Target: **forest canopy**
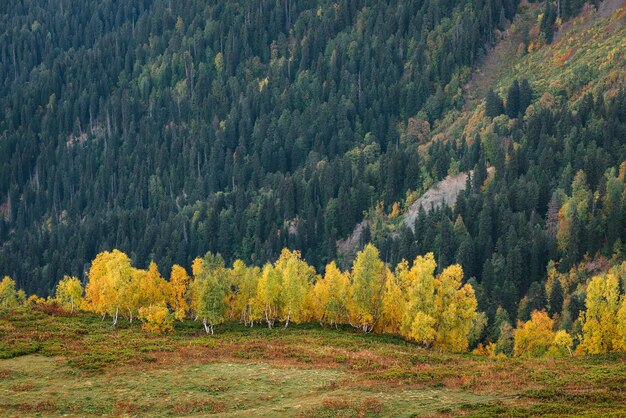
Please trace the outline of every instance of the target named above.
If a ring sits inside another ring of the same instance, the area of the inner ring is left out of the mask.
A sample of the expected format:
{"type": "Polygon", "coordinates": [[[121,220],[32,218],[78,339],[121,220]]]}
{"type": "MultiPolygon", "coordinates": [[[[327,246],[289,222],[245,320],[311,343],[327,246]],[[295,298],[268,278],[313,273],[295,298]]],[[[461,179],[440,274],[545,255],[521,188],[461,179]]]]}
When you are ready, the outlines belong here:
{"type": "MultiPolygon", "coordinates": [[[[168,269],[174,264],[190,265],[193,255],[219,251],[228,262],[239,258],[258,265],[277,259],[283,246],[300,250],[306,259],[320,269],[336,256],[336,241],[347,235],[376,200],[389,205],[422,185],[425,179],[445,177],[451,150],[430,162],[419,154],[417,138],[402,142],[398,125],[412,117],[430,125],[447,110],[461,106],[460,87],[496,35],[513,16],[517,5],[513,0],[416,1],[233,1],[208,4],[202,1],[173,2],[164,0],[40,2],[11,0],[0,5],[0,107],[0,208],[0,270],[12,274],[27,291],[50,294],[64,273],[83,278],[89,267],[84,263],[104,249],[121,248],[139,263],[152,258],[168,269]]],[[[475,162],[467,159],[459,169],[471,169],[475,162]]]]}
{"type": "MultiPolygon", "coordinates": [[[[623,86],[622,19],[611,23],[619,47],[597,48],[583,64],[571,44],[578,39],[557,37],[553,32],[582,9],[578,0],[524,4],[532,24],[519,38],[514,59],[521,57],[544,48],[545,53],[532,56],[569,82],[558,83],[532,71],[500,78],[470,103],[464,90],[495,44],[520,29],[516,0],[275,1],[173,2],[164,0],[58,1],[11,0],[0,4],[0,273],[12,276],[1,283],[6,307],[23,304],[25,294],[54,295],[64,310],[75,311],[87,301],[97,314],[137,319],[151,325],[186,318],[193,309],[209,331],[234,308],[243,324],[265,320],[266,324],[319,320],[329,325],[350,323],[362,330],[396,333],[425,345],[467,348],[465,339],[484,344],[478,349],[490,354],[569,353],[578,348],[592,352],[619,350],[622,345],[619,327],[605,318],[621,318],[626,228],[626,93],[623,86]],[[410,223],[405,210],[440,181],[463,173],[467,181],[452,204],[422,207],[410,223]],[[437,298],[449,288],[468,296],[458,312],[445,313],[437,298]],[[442,130],[471,104],[477,108],[462,130],[442,130]],[[433,269],[422,289],[411,285],[423,272],[404,260],[418,260],[433,269]],[[249,296],[234,298],[230,276],[241,282],[236,291],[249,296]],[[173,272],[166,281],[159,272],[173,272]]],[[[591,26],[589,39],[598,44],[608,26],[591,26]]]]}

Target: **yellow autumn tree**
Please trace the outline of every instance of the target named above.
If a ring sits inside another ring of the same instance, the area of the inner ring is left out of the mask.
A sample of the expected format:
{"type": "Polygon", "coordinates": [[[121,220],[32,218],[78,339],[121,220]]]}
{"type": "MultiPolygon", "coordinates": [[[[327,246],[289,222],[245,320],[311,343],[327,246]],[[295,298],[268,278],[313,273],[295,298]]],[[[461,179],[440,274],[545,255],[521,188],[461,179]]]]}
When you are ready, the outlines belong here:
{"type": "Polygon", "coordinates": [[[434,312],[434,303],[435,281],[434,273],[436,266],[433,253],[429,253],[423,256],[418,256],[409,270],[408,262],[404,261],[397,266],[396,275],[406,290],[407,301],[402,324],[402,332],[405,337],[422,345],[430,346],[433,342],[436,334],[434,312]]]}
{"type": "Polygon", "coordinates": [[[142,281],[146,275],[146,271],[140,269],[132,268],[131,273],[131,279],[127,286],[124,290],[121,305],[123,310],[122,314],[127,313],[128,320],[132,323],[138,312],[141,307],[144,306],[142,303],[143,296],[141,292],[142,281]]]}
{"type": "Polygon", "coordinates": [[[8,276],[4,276],[3,280],[0,283],[0,307],[7,308],[15,308],[18,304],[18,294],[16,290],[16,286],[15,281],[8,276]]]}
{"type": "Polygon", "coordinates": [[[231,285],[231,292],[228,299],[230,312],[229,316],[232,318],[238,318],[245,325],[253,326],[254,320],[253,308],[260,274],[260,269],[257,267],[247,267],[244,262],[236,259],[230,272],[231,277],[230,281],[231,285]]]}
{"type": "Polygon", "coordinates": [[[436,264],[433,253],[429,253],[423,256],[418,256],[409,270],[406,262],[399,264],[396,270],[397,281],[404,288],[407,299],[401,327],[402,332],[405,337],[420,344],[442,350],[453,351],[466,351],[468,347],[470,334],[474,326],[474,322],[477,316],[477,303],[473,288],[468,284],[462,285],[463,272],[460,265],[453,265],[448,267],[438,276],[434,275],[436,264]]]}
{"type": "Polygon", "coordinates": [[[141,288],[143,295],[142,306],[159,305],[165,306],[167,301],[170,299],[171,289],[169,283],[163,278],[158,270],[157,264],[153,261],[149,265],[148,269],[141,283],[140,289],[141,288]]]}
{"type": "Polygon", "coordinates": [[[184,268],[178,264],[174,264],[171,271],[169,284],[170,288],[169,303],[173,311],[175,318],[180,321],[184,320],[187,316],[190,310],[189,291],[189,286],[191,282],[191,279],[184,268]]]}
{"type": "Polygon", "coordinates": [[[514,335],[514,355],[520,357],[537,357],[545,355],[553,344],[555,339],[555,333],[553,329],[554,322],[545,311],[532,311],[530,320],[524,323],[519,323],[514,335]]]}
{"type": "Polygon", "coordinates": [[[333,268],[338,271],[334,262],[332,268],[330,264],[326,266],[326,274],[318,279],[313,287],[312,291],[314,302],[314,311],[315,319],[322,325],[331,321],[328,317],[327,310],[331,294],[329,281],[327,278],[329,275],[329,270],[333,268]]]}
{"type": "Polygon", "coordinates": [[[393,334],[399,334],[402,324],[404,312],[406,308],[406,301],[404,294],[397,277],[388,270],[386,281],[381,303],[380,318],[376,326],[377,332],[393,334]]]}
{"type": "Polygon", "coordinates": [[[193,308],[196,315],[201,318],[205,332],[212,335],[214,334],[214,326],[223,322],[227,311],[227,305],[228,273],[225,269],[223,259],[218,255],[207,253],[202,259],[198,258],[194,260],[192,267],[194,278],[192,289],[193,299],[193,308]]]}
{"type": "MultiPolygon", "coordinates": [[[[244,280],[247,267],[243,261],[237,258],[233,264],[232,268],[228,270],[229,276],[230,289],[226,298],[227,302],[227,316],[230,321],[237,317],[241,309],[239,305],[242,301],[240,297],[239,290],[242,281],[244,280]]],[[[244,321],[240,318],[242,323],[244,321]]]]}
{"type": "Polygon", "coordinates": [[[275,269],[279,272],[282,279],[281,293],[283,302],[280,319],[285,322],[286,329],[291,321],[296,323],[300,322],[305,311],[305,303],[308,292],[315,278],[315,269],[303,260],[299,251],[291,251],[287,249],[283,249],[279,258],[275,264],[275,269]]]}
{"type": "Polygon", "coordinates": [[[315,302],[315,309],[317,318],[319,322],[331,325],[337,325],[347,321],[350,278],[348,273],[340,272],[334,261],[326,266],[324,277],[317,280],[313,290],[313,295],[315,302]]]}
{"type": "Polygon", "coordinates": [[[621,352],[626,352],[626,296],[622,296],[622,301],[617,316],[617,339],[615,344],[621,352]]]}
{"type": "Polygon", "coordinates": [[[257,285],[257,289],[253,304],[254,304],[253,315],[254,320],[264,320],[267,324],[268,328],[272,328],[276,320],[278,320],[283,309],[284,301],[282,293],[282,286],[283,282],[281,272],[269,263],[264,266],[257,285]]]}
{"type": "Polygon", "coordinates": [[[468,284],[462,285],[463,271],[459,264],[447,267],[436,279],[435,285],[434,316],[436,320],[436,334],[433,346],[434,348],[457,352],[466,351],[468,347],[468,337],[477,314],[477,302],[472,286],[468,284]]]}
{"type": "Polygon", "coordinates": [[[316,274],[312,284],[307,287],[307,291],[303,302],[303,306],[300,313],[300,322],[309,322],[320,321],[317,313],[319,309],[317,303],[314,291],[314,283],[317,283],[317,281],[321,280],[321,276],[316,274]]]}
{"type": "Polygon", "coordinates": [[[166,306],[160,305],[152,305],[145,307],[141,307],[138,312],[138,317],[142,323],[142,330],[150,332],[168,332],[173,331],[173,318],[166,306]]]}
{"type": "Polygon", "coordinates": [[[556,332],[553,342],[551,350],[550,351],[557,355],[564,355],[567,353],[570,357],[574,354],[572,352],[573,340],[571,336],[566,330],[560,330],[556,332]]]}
{"type": "Polygon", "coordinates": [[[113,325],[117,324],[120,307],[124,306],[126,292],[132,280],[133,269],[129,257],[121,251],[115,249],[110,252],[106,251],[99,253],[92,262],[88,275],[89,280],[85,289],[87,306],[90,310],[103,316],[108,315],[113,316],[113,325]]]}
{"type": "Polygon", "coordinates": [[[587,289],[587,294],[585,303],[586,309],[581,315],[582,327],[582,338],[579,350],[593,354],[606,353],[614,351],[620,348],[618,329],[618,312],[620,308],[620,300],[619,281],[616,275],[609,272],[606,276],[595,276],[588,284],[587,289]]]}
{"type": "Polygon", "coordinates": [[[165,306],[170,297],[170,285],[160,274],[156,263],[151,261],[148,270],[133,269],[131,282],[124,292],[123,304],[125,309],[128,312],[130,321],[132,324],[133,318],[137,316],[138,312],[142,307],[157,306],[165,306]]]}
{"type": "Polygon", "coordinates": [[[65,276],[57,285],[55,295],[57,302],[65,309],[73,313],[75,308],[82,306],[83,300],[83,288],[79,279],[75,277],[65,276]]]}
{"type": "Polygon", "coordinates": [[[371,332],[379,319],[380,311],[384,289],[389,270],[379,257],[379,251],[371,243],[366,245],[364,249],[358,253],[354,262],[351,275],[352,281],[350,288],[351,308],[350,316],[354,326],[361,328],[366,333],[371,332]]]}

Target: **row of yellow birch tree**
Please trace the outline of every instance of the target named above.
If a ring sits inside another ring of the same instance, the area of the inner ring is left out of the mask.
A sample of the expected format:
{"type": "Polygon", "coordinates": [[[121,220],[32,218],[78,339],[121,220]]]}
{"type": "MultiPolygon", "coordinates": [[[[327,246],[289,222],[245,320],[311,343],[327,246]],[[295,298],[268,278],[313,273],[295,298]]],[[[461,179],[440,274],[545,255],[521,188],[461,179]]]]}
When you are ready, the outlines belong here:
{"type": "MultiPolygon", "coordinates": [[[[179,320],[190,318],[200,320],[206,332],[212,335],[215,325],[227,320],[237,320],[248,326],[263,324],[271,328],[280,322],[286,328],[291,323],[316,322],[332,326],[349,324],[367,333],[372,331],[396,334],[429,347],[457,351],[467,351],[471,331],[477,316],[477,304],[472,287],[462,283],[463,270],[456,264],[435,275],[436,263],[432,253],[418,257],[410,264],[404,260],[393,272],[380,258],[378,250],[371,243],[359,252],[350,271],[341,271],[334,262],[327,265],[323,277],[304,261],[298,251],[283,250],[276,262],[259,267],[249,266],[238,260],[228,269],[219,255],[208,254],[193,261],[191,277],[180,265],[173,266],[170,279],[165,281],[154,262],[145,270],[134,268],[128,256],[117,250],[101,252],[92,262],[85,291],[84,309],[112,318],[115,325],[121,315],[131,321],[139,317],[146,329],[163,330],[171,328],[170,315],[179,320]]],[[[81,292],[70,292],[78,279],[66,278],[59,285],[59,295],[65,305],[77,303],[81,292]]]]}
{"type": "MultiPolygon", "coordinates": [[[[350,271],[341,271],[333,261],[327,265],[323,275],[318,275],[313,267],[305,262],[298,251],[283,250],[277,261],[260,267],[248,266],[238,259],[229,269],[220,256],[209,253],[193,262],[191,276],[182,266],[174,265],[168,281],[162,277],[153,261],[146,270],[133,267],[130,258],[119,250],[101,252],[92,262],[85,290],[78,278],[66,276],[58,284],[54,301],[70,312],[80,309],[111,317],[114,326],[121,315],[131,322],[138,318],[146,331],[170,331],[175,320],[195,319],[201,322],[207,334],[213,334],[215,325],[228,320],[236,320],[250,327],[261,324],[271,328],[280,323],[286,328],[291,323],[318,322],[326,326],[351,325],[365,333],[374,332],[396,334],[426,347],[451,351],[466,351],[470,344],[477,343],[487,323],[486,315],[478,312],[473,287],[462,283],[463,271],[459,265],[451,265],[436,275],[436,263],[432,253],[417,257],[411,264],[404,260],[392,270],[381,260],[377,249],[369,243],[357,256],[350,271]]],[[[581,330],[574,337],[565,330],[555,330],[554,322],[545,311],[534,311],[529,321],[521,323],[511,332],[516,356],[573,355],[574,344],[578,353],[626,352],[626,295],[621,291],[619,279],[613,271],[591,279],[587,285],[585,308],[581,313],[581,330]]],[[[24,291],[15,291],[15,282],[6,276],[0,283],[0,308],[11,308],[26,302],[24,291]]],[[[496,342],[480,346],[475,352],[492,355],[497,352],[496,342]]],[[[33,304],[45,302],[34,294],[28,300],[33,304]]]]}

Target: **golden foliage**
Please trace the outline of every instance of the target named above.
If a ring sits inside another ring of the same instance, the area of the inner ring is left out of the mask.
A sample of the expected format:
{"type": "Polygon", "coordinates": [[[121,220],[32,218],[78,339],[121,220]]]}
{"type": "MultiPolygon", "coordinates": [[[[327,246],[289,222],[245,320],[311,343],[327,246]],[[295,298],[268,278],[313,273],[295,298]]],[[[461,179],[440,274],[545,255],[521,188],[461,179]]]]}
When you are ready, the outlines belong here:
{"type": "Polygon", "coordinates": [[[473,289],[469,284],[461,285],[463,271],[459,265],[448,266],[439,276],[435,277],[434,272],[436,265],[433,254],[429,252],[426,256],[417,257],[410,271],[405,261],[399,265],[396,273],[406,290],[407,300],[402,327],[403,333],[406,337],[423,345],[450,351],[466,351],[470,342],[468,338],[477,314],[476,310],[477,304],[473,289]]]}
{"type": "Polygon", "coordinates": [[[18,301],[17,292],[15,286],[15,281],[10,278],[9,276],[5,276],[0,283],[0,307],[8,308],[12,308],[18,305],[18,301]]]}
{"type": "MultiPolygon", "coordinates": [[[[207,333],[212,335],[214,326],[228,319],[238,319],[246,325],[253,326],[255,322],[263,321],[271,328],[277,320],[287,325],[291,322],[314,321],[330,325],[349,324],[367,332],[374,331],[397,334],[424,345],[442,350],[467,351],[470,335],[475,327],[477,302],[471,285],[462,285],[463,271],[459,265],[448,266],[440,275],[435,276],[436,262],[432,253],[416,258],[411,267],[405,260],[398,264],[394,274],[380,258],[378,250],[369,243],[357,256],[351,271],[342,272],[333,261],[326,266],[324,277],[316,275],[315,269],[304,261],[298,251],[284,249],[275,264],[267,264],[261,269],[247,266],[239,259],[228,269],[220,256],[209,253],[202,258],[196,258],[192,264],[193,279],[178,265],[173,266],[169,282],[162,278],[154,261],[146,270],[133,268],[127,255],[117,250],[99,253],[92,263],[86,288],[85,308],[104,316],[113,316],[115,324],[118,314],[128,314],[128,318],[139,317],[145,331],[160,332],[172,330],[174,317],[182,321],[191,313],[201,320],[207,333]]],[[[83,290],[77,278],[65,277],[57,287],[57,299],[66,306],[79,305],[83,290]]]]}
{"type": "Polygon", "coordinates": [[[149,307],[140,307],[138,316],[142,323],[142,329],[149,332],[168,332],[173,331],[173,318],[166,306],[151,305],[149,307]]]}
{"type": "MultiPolygon", "coordinates": [[[[620,300],[619,281],[616,275],[610,273],[604,276],[596,276],[589,283],[587,287],[586,310],[581,316],[582,324],[582,340],[579,350],[585,352],[593,354],[606,353],[623,349],[620,340],[620,334],[624,327],[625,323],[620,323],[620,300]]],[[[622,310],[624,304],[622,300],[622,310]]]]}
{"type": "Polygon", "coordinates": [[[553,330],[554,322],[545,311],[533,311],[531,314],[531,319],[523,324],[519,324],[515,332],[514,351],[515,356],[524,357],[534,357],[541,356],[547,353],[555,338],[555,334],[553,330]]]}
{"type": "Polygon", "coordinates": [[[352,302],[350,305],[350,314],[353,324],[363,329],[364,332],[371,332],[379,318],[380,310],[385,283],[388,275],[388,269],[380,259],[378,250],[371,244],[367,244],[363,250],[359,252],[353,264],[352,275],[352,283],[350,287],[350,295],[352,302]]]}
{"type": "Polygon", "coordinates": [[[189,292],[189,287],[191,280],[186,271],[182,266],[175,264],[172,268],[170,276],[170,292],[169,303],[174,313],[175,318],[180,321],[184,320],[188,315],[190,308],[190,301],[188,300],[189,292]]]}
{"type": "Polygon", "coordinates": [[[88,274],[89,281],[86,287],[86,301],[88,309],[101,315],[116,315],[120,307],[120,304],[125,301],[126,291],[132,279],[133,270],[128,256],[118,250],[114,250],[111,252],[105,251],[97,255],[93,261],[88,274]]]}
{"type": "Polygon", "coordinates": [[[337,268],[336,263],[332,262],[326,266],[324,278],[318,279],[313,289],[316,316],[320,322],[326,323],[333,325],[348,322],[349,296],[349,292],[350,278],[348,272],[342,272],[337,268]]]}
{"type": "Polygon", "coordinates": [[[81,307],[83,303],[83,288],[81,283],[77,277],[64,276],[64,278],[57,284],[55,297],[57,302],[66,310],[70,310],[72,312],[77,308],[81,307]]]}

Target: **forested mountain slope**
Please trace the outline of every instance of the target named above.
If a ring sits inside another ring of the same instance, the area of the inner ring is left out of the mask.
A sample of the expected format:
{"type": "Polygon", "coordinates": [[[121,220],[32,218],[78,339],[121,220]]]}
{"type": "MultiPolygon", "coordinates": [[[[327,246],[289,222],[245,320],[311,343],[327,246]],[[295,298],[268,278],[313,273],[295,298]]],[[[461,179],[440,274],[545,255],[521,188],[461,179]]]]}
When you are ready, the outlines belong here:
{"type": "MultiPolygon", "coordinates": [[[[521,6],[515,24],[510,27],[507,37],[520,40],[519,45],[499,45],[494,52],[510,58],[501,64],[507,69],[490,78],[485,100],[473,103],[467,99],[465,109],[452,109],[434,127],[429,137],[428,156],[439,159],[450,174],[459,172],[454,156],[464,138],[470,144],[462,155],[474,155],[478,162],[472,177],[452,208],[420,213],[413,229],[405,226],[402,207],[410,207],[412,196],[400,203],[398,212],[369,211],[370,231],[364,231],[391,264],[430,251],[435,252],[441,266],[459,262],[477,291],[480,307],[494,319],[498,307],[504,307],[510,317],[526,321],[531,310],[549,308],[550,286],[558,282],[571,297],[554,309],[574,322],[578,316],[586,280],[602,264],[604,271],[622,260],[626,235],[625,212],[626,107],[624,88],[626,77],[626,8],[623,2],[607,2],[594,6],[586,3],[576,18],[566,23],[549,45],[542,18],[555,12],[548,3],[521,6]],[[574,280],[552,280],[558,272],[578,278],[574,280]],[[579,262],[601,257],[588,268],[579,262]],[[494,177],[488,176],[488,167],[494,168],[494,177]],[[446,160],[446,152],[454,157],[446,160]],[[613,258],[610,264],[603,257],[613,258]]],[[[465,97],[472,96],[478,86],[475,75],[465,89],[465,97]]],[[[553,14],[556,28],[559,22],[553,14]]]]}
{"type": "MultiPolygon", "coordinates": [[[[87,261],[102,249],[118,247],[140,262],[154,258],[165,272],[174,261],[186,265],[196,256],[209,250],[221,253],[228,261],[238,257],[257,264],[276,257],[283,246],[298,247],[309,261],[321,267],[335,255],[336,240],[346,235],[378,199],[389,205],[426,183],[445,178],[448,163],[419,155],[417,139],[401,135],[407,119],[416,116],[428,126],[449,110],[462,107],[460,91],[470,72],[515,14],[515,0],[315,1],[229,1],[223,2],[140,0],[127,1],[63,0],[54,1],[12,0],[0,4],[0,202],[2,210],[0,225],[0,270],[11,275],[29,292],[47,293],[64,273],[83,275],[87,261]]],[[[461,148],[453,152],[461,170],[472,168],[477,157],[461,148]]]]}
{"type": "Polygon", "coordinates": [[[585,4],[575,0],[524,4],[486,0],[444,1],[231,1],[208,5],[199,1],[63,1],[45,3],[13,0],[0,5],[0,105],[0,272],[11,275],[26,292],[48,293],[65,273],[84,278],[90,261],[102,250],[116,248],[128,253],[139,268],[153,259],[167,275],[173,262],[189,267],[192,259],[209,251],[222,254],[228,264],[238,257],[253,265],[276,259],[283,247],[296,248],[321,273],[325,264],[335,258],[343,269],[351,262],[337,253],[337,242],[349,236],[357,223],[363,228],[358,247],[371,240],[390,265],[433,251],[440,269],[459,262],[491,324],[488,341],[501,340],[499,324],[528,319],[532,309],[547,309],[565,330],[575,325],[584,299],[586,272],[580,261],[597,257],[603,270],[622,260],[626,235],[626,94],[624,90],[626,10],[621,2],[585,4]],[[406,225],[406,209],[441,179],[474,170],[453,206],[418,213],[412,229],[406,225]],[[493,54],[498,54],[502,68],[494,68],[493,54]]]}

